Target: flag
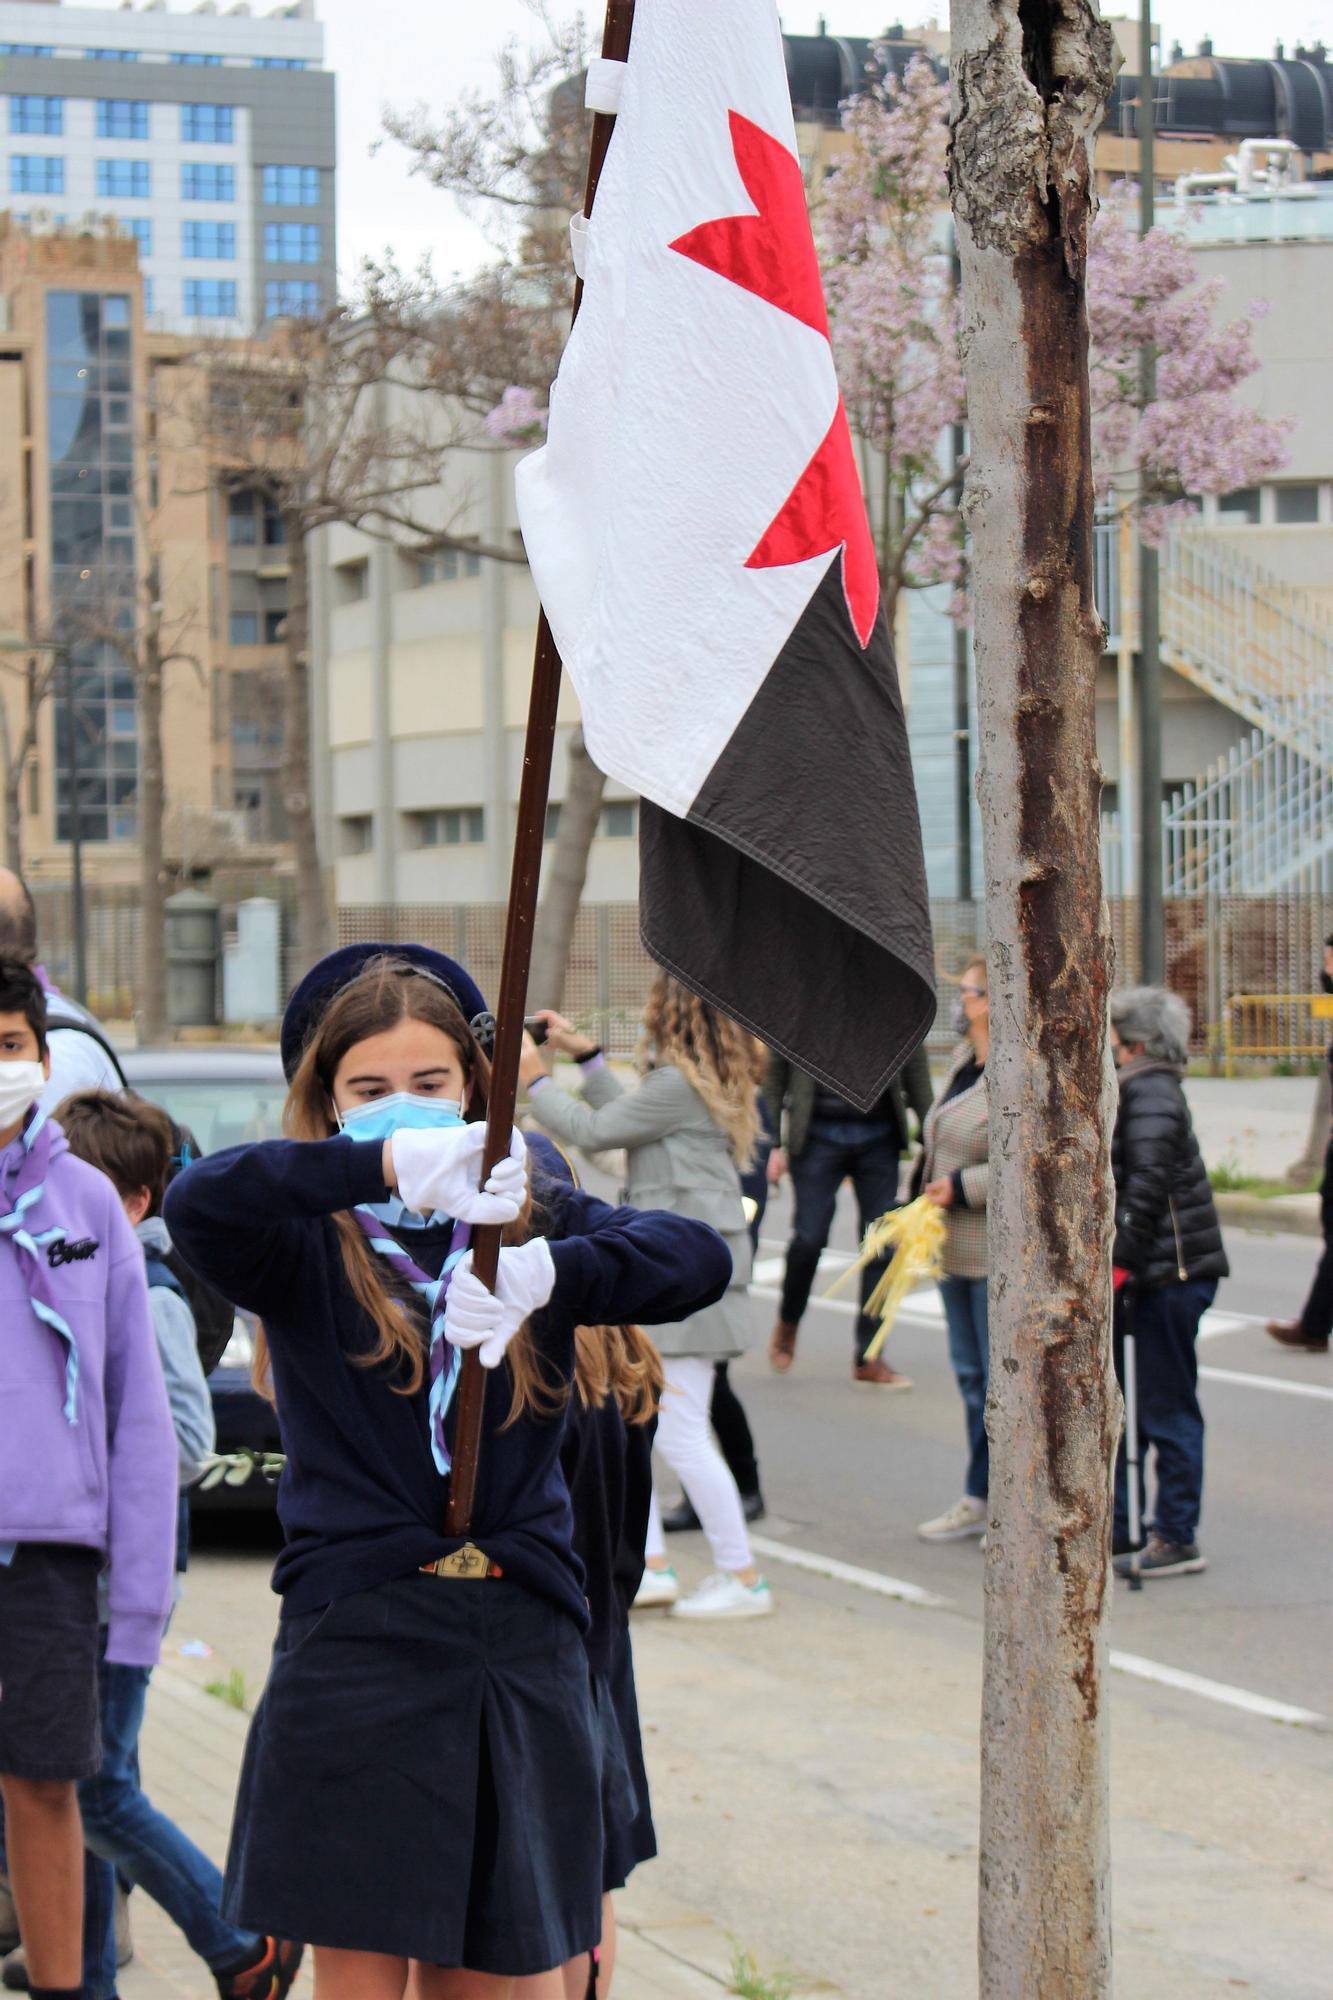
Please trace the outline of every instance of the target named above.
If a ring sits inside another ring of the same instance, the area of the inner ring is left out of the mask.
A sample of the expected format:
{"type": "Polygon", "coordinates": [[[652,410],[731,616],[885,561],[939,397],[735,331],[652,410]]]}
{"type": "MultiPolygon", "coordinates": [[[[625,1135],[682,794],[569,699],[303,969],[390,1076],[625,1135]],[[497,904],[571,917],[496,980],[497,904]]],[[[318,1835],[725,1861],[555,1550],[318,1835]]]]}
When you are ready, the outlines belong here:
{"type": "Polygon", "coordinates": [[[849,426],[838,390],[774,0],[640,0],[618,118],[585,241],[583,306],[552,390],[548,442],[517,468],[518,509],[528,556],[559,650],[579,696],[588,751],[602,770],[640,795],[640,930],[651,957],[855,1104],[868,1109],[925,1034],[934,1014],[933,957],[921,838],[900,695],[849,426]]]}

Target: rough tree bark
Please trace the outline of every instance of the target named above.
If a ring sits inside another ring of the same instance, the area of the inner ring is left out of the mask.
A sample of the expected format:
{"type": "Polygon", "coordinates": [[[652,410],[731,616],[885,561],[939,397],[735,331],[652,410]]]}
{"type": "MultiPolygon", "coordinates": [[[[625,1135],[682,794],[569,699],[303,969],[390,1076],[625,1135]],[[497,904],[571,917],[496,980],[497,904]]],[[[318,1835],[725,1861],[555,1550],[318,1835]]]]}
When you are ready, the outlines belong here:
{"type": "Polygon", "coordinates": [[[1093,208],[1089,147],[1113,78],[1113,39],[1090,0],[953,0],[951,185],[962,269],[971,456],[965,510],[972,543],[990,985],[991,1469],[982,1740],[979,1987],[984,2000],[1093,2000],[1110,1993],[1107,1735],[1102,1695],[1110,1469],[1121,1414],[1110,1365],[1110,1084],[1105,1025],[1112,955],[1100,876],[1094,684],[1103,641],[1092,592],[1092,495],[1085,289],[1086,236],[1093,208]]]}
{"type": "Polygon", "coordinates": [[[606,779],[588,754],[581,727],[570,738],[565,796],[561,806],[558,832],[534,929],[533,956],[529,984],[529,1003],[534,1006],[560,1008],[574,929],[587,875],[590,847],[597,829],[606,779]]]}
{"type": "Polygon", "coordinates": [[[289,606],[286,618],[285,663],[285,722],[283,760],[284,800],[296,866],[298,901],[298,946],[302,972],[333,948],[333,932],[315,825],[312,791],[309,668],[309,574],[305,524],[299,509],[284,510],[289,566],[289,606]]]}
{"type": "Polygon", "coordinates": [[[141,916],[140,991],[137,1011],[140,1041],[150,1046],[162,1042],[168,1033],[165,916],[166,890],[164,848],[165,785],[162,735],[163,669],[159,606],[154,602],[147,605],[137,680],[139,737],[138,826],[141,863],[141,916]]]}

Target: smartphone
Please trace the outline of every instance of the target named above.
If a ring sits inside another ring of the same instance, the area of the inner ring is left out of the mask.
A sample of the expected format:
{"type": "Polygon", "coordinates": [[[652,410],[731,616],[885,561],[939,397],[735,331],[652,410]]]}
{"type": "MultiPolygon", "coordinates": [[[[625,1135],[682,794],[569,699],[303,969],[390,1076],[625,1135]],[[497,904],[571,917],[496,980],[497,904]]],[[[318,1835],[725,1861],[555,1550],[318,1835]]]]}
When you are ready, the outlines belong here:
{"type": "Polygon", "coordinates": [[[541,1046],[548,1040],[548,1024],[544,1018],[534,1016],[525,1018],[524,1025],[526,1030],[536,1045],[541,1046]]]}

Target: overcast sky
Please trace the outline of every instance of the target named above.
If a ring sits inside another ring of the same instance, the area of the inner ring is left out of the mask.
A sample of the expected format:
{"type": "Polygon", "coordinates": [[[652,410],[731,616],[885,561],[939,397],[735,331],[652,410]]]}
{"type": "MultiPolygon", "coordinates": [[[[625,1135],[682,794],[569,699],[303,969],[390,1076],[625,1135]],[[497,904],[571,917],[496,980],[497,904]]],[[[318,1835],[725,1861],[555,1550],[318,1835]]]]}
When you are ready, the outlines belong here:
{"type": "MultiPolygon", "coordinates": [[[[392,246],[402,261],[413,264],[429,249],[438,276],[470,270],[487,254],[486,242],[443,197],[407,173],[403,151],[387,143],[372,159],[383,107],[440,106],[462,88],[487,83],[496,51],[510,35],[531,36],[533,16],[522,0],[315,0],[326,30],[328,63],[338,75],[340,147],[340,266],[350,276],[360,258],[392,246]]],[[[1328,0],[1274,0],[1262,7],[1249,0],[1159,0],[1163,44],[1179,39],[1188,49],[1210,34],[1220,55],[1268,55],[1275,38],[1309,43],[1328,33],[1328,0]]],[[[899,18],[909,26],[941,15],[948,10],[901,0],[784,0],[781,19],[789,33],[812,33],[822,11],[833,33],[872,35],[899,18]]],[[[601,18],[601,0],[584,0],[584,12],[601,18]]],[[[557,16],[576,10],[551,0],[557,16]]],[[[256,14],[266,11],[265,0],[253,0],[256,14]]]]}

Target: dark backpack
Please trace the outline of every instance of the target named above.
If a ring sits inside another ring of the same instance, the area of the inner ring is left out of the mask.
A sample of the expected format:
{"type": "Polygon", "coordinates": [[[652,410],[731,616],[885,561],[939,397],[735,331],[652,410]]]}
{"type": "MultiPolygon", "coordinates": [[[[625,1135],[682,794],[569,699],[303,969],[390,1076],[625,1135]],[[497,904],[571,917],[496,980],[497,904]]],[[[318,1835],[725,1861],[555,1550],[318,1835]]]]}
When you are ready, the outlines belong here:
{"type": "MultiPolygon", "coordinates": [[[[222,1294],[196,1276],[174,1248],[164,1257],[153,1260],[167,1275],[167,1279],[150,1278],[150,1284],[170,1281],[171,1288],[179,1291],[189,1305],[195,1321],[198,1352],[205,1377],[213,1373],[234,1332],[235,1308],[222,1294]]],[[[72,1009],[64,1011],[59,1003],[47,1007],[46,1030],[70,1030],[84,1034],[102,1049],[116,1072],[121,1087],[129,1096],[141,1096],[127,1080],[114,1046],[94,1018],[72,1009]]],[[[171,1152],[167,1176],[168,1185],[194,1160],[201,1157],[201,1150],[192,1132],[167,1114],[171,1130],[171,1152]]]]}

